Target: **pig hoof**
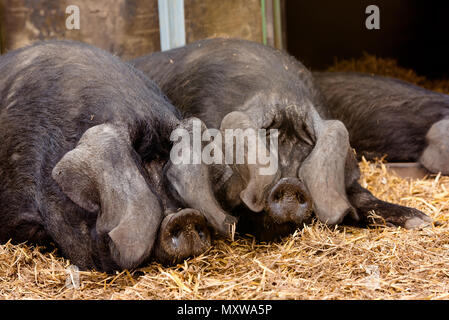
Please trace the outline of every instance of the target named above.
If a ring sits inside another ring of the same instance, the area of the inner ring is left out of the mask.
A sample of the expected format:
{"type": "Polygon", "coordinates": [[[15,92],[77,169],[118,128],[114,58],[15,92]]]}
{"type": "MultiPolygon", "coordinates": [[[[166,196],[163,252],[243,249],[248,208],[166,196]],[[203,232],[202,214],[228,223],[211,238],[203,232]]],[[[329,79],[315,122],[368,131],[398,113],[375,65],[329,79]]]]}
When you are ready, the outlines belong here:
{"type": "Polygon", "coordinates": [[[304,186],[300,180],[293,178],[283,178],[272,189],[268,198],[268,206],[267,210],[270,216],[278,223],[285,223],[292,222],[296,224],[301,224],[311,217],[312,211],[312,203],[306,191],[304,186]]]}
{"type": "Polygon", "coordinates": [[[407,229],[420,229],[434,225],[433,224],[433,219],[432,219],[417,209],[390,204],[386,204],[385,208],[375,210],[376,216],[372,221],[376,224],[385,224],[388,226],[397,227],[401,227],[407,229]]]}
{"type": "Polygon", "coordinates": [[[386,219],[387,223],[407,229],[420,229],[434,225],[433,224],[433,219],[432,219],[423,213],[413,208],[408,208],[406,207],[402,210],[406,211],[401,215],[394,215],[386,219]]]}
{"type": "Polygon", "coordinates": [[[422,216],[424,217],[414,217],[407,220],[404,225],[404,228],[409,229],[421,229],[423,228],[432,226],[433,222],[433,220],[427,216],[422,216]]]}
{"type": "Polygon", "coordinates": [[[208,229],[206,220],[202,214],[198,211],[193,209],[184,209],[178,212],[170,214],[164,218],[161,224],[155,248],[155,260],[163,264],[176,264],[189,257],[196,256],[206,251],[211,245],[211,237],[208,229]]]}

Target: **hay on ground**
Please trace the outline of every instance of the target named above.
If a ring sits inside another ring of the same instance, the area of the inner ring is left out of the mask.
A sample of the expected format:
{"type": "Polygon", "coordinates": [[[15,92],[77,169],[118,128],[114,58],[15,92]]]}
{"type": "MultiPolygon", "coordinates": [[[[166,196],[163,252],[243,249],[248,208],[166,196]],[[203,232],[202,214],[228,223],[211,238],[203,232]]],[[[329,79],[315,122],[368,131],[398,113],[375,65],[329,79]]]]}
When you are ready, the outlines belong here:
{"type": "Polygon", "coordinates": [[[430,80],[423,76],[417,75],[415,71],[399,66],[398,65],[396,59],[386,58],[380,58],[370,54],[364,53],[362,57],[358,59],[353,59],[337,61],[327,71],[334,71],[360,72],[396,78],[413,83],[419,86],[421,86],[427,89],[443,93],[449,93],[449,80],[430,80]]]}
{"type": "Polygon", "coordinates": [[[449,177],[438,175],[421,180],[402,179],[390,173],[383,165],[361,162],[363,177],[360,182],[381,199],[418,208],[443,225],[419,230],[405,230],[401,228],[380,227],[362,228],[343,226],[329,228],[321,223],[315,222],[276,243],[258,243],[250,236],[236,236],[235,241],[215,241],[212,248],[204,254],[173,267],[164,267],[156,263],[136,270],[122,272],[111,275],[98,272],[79,272],[79,285],[74,285],[69,268],[70,262],[52,253],[42,253],[39,248],[8,244],[0,246],[0,298],[7,299],[336,299],[449,299],[449,177]]]}
{"type": "MultiPolygon", "coordinates": [[[[384,165],[361,161],[362,174],[361,183],[381,199],[417,208],[428,214],[441,225],[419,230],[374,226],[368,229],[344,226],[328,227],[318,222],[309,225],[276,243],[258,243],[250,236],[236,236],[235,241],[215,241],[210,249],[204,254],[173,267],[164,267],[156,263],[135,270],[119,272],[113,275],[97,272],[78,272],[72,269],[68,260],[59,257],[56,252],[43,254],[42,249],[25,245],[0,244],[0,299],[449,299],[449,177],[433,175],[421,180],[402,179],[387,171],[384,165]]],[[[428,82],[412,72],[398,67],[390,61],[366,55],[362,60],[337,63],[333,70],[355,70],[396,76],[435,89],[449,92],[449,83],[428,82]]]]}

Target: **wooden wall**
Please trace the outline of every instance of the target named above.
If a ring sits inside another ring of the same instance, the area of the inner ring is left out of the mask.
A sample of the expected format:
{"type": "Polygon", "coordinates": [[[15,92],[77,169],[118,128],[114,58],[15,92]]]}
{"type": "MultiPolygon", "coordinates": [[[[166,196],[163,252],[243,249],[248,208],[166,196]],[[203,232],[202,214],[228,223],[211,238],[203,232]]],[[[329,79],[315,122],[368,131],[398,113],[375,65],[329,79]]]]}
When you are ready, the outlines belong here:
{"type": "Polygon", "coordinates": [[[185,18],[187,43],[193,42],[200,39],[212,37],[223,37],[240,38],[260,42],[262,42],[262,25],[261,4],[261,0],[185,0],[185,18]]]}
{"type": "MultiPolygon", "coordinates": [[[[125,59],[133,58],[151,52],[160,50],[160,39],[157,0],[5,0],[0,0],[0,28],[1,40],[0,45],[3,53],[29,44],[37,40],[56,39],[69,39],[81,41],[92,44],[115,54],[125,59]],[[65,12],[67,5],[77,5],[80,10],[80,30],[67,30],[64,22],[68,16],[65,12]]],[[[261,0],[185,0],[186,41],[189,43],[200,39],[212,37],[233,37],[262,42],[262,29],[261,0]]]]}
{"type": "Polygon", "coordinates": [[[0,0],[2,39],[2,47],[4,51],[18,48],[38,40],[55,39],[69,39],[83,41],[97,46],[125,58],[135,57],[143,53],[159,50],[160,46],[159,37],[159,25],[156,0],[61,0],[57,1],[51,0],[0,0]],[[80,30],[68,30],[65,25],[66,15],[65,10],[68,5],[77,5],[80,10],[80,30]]]}

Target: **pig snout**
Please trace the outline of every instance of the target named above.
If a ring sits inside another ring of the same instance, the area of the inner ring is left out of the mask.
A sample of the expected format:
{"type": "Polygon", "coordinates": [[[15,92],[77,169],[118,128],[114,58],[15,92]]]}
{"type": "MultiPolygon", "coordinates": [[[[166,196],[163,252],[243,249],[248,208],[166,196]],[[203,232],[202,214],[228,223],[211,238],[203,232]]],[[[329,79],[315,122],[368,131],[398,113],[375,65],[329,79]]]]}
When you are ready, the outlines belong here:
{"type": "Polygon", "coordinates": [[[192,209],[183,209],[181,211],[167,215],[162,222],[155,248],[155,259],[159,262],[167,265],[179,263],[186,258],[199,255],[207,250],[211,245],[211,237],[205,217],[199,211],[192,209]]]}
{"type": "Polygon", "coordinates": [[[297,224],[300,224],[306,221],[311,217],[312,211],[312,202],[302,182],[296,178],[283,178],[274,186],[269,194],[267,201],[267,206],[266,210],[273,219],[278,223],[293,222],[297,224]]]}

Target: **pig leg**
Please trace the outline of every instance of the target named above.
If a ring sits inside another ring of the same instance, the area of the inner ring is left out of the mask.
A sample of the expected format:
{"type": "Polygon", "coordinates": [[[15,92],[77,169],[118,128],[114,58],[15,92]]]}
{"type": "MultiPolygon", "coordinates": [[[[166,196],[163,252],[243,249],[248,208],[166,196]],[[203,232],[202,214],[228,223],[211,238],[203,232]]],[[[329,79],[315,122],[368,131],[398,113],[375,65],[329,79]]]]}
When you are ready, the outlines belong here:
{"type": "Polygon", "coordinates": [[[422,154],[420,158],[420,163],[426,168],[430,171],[436,173],[440,172],[445,175],[449,175],[449,119],[444,119],[439,121],[432,125],[428,132],[426,136],[427,146],[422,154]]]}
{"type": "Polygon", "coordinates": [[[145,172],[137,160],[138,156],[133,149],[127,132],[116,126],[108,124],[103,124],[88,129],[81,138],[76,148],[66,153],[53,169],[52,176],[64,193],[76,204],[87,211],[98,214],[95,227],[96,234],[102,239],[106,237],[110,255],[113,261],[121,268],[132,268],[137,266],[150,256],[163,215],[159,200],[149,187],[144,177],[145,172]]]}
{"type": "Polygon", "coordinates": [[[385,224],[389,226],[399,226],[408,229],[412,229],[426,227],[431,225],[433,221],[431,218],[416,209],[395,204],[390,203],[380,200],[375,197],[365,188],[361,187],[359,183],[355,182],[348,189],[348,197],[352,205],[356,208],[360,218],[360,222],[365,223],[385,224]],[[375,213],[375,215],[371,215],[371,213],[375,213]]]}
{"type": "MultiPolygon", "coordinates": [[[[346,158],[345,171],[345,183],[347,187],[346,190],[350,204],[356,209],[359,219],[358,223],[366,224],[371,223],[382,224],[384,223],[391,226],[399,226],[408,229],[419,228],[428,226],[432,223],[432,219],[416,209],[386,202],[377,198],[370,192],[359,184],[358,181],[360,174],[357,161],[354,153],[350,149],[346,158]],[[370,214],[375,212],[375,215],[370,214]]],[[[349,221],[350,219],[345,220],[349,221]]]]}

